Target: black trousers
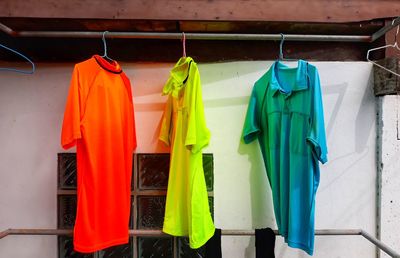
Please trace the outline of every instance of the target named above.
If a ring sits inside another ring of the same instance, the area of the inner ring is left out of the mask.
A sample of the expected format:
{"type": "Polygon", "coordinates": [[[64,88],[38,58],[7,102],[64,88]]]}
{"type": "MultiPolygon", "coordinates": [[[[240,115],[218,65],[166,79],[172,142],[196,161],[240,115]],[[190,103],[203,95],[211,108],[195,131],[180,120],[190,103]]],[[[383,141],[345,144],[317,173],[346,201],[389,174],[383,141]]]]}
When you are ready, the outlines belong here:
{"type": "Polygon", "coordinates": [[[256,258],[275,258],[274,250],[275,248],[275,241],[276,237],[275,234],[271,228],[265,228],[263,229],[256,229],[255,232],[255,240],[256,254],[256,258]]]}
{"type": "Polygon", "coordinates": [[[213,236],[209,239],[205,245],[205,257],[208,258],[222,258],[221,241],[221,229],[215,229],[215,232],[213,236]]]}

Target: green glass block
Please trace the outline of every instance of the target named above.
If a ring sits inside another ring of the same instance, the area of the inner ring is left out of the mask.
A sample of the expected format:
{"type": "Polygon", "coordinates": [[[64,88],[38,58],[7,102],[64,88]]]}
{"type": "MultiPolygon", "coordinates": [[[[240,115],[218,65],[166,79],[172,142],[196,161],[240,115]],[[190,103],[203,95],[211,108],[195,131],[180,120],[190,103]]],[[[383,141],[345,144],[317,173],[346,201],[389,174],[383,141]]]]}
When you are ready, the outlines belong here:
{"type": "Polygon", "coordinates": [[[210,212],[213,219],[214,221],[214,202],[213,197],[208,197],[210,212]]]}
{"type": "MultiPolygon", "coordinates": [[[[58,198],[58,215],[57,213],[58,221],[58,228],[61,229],[72,229],[74,226],[76,217],[77,199],[76,195],[59,195],[58,198]]],[[[133,221],[134,201],[132,196],[131,198],[131,202],[132,204],[130,212],[129,228],[133,230],[133,221]]]]}
{"type": "MultiPolygon", "coordinates": [[[[77,166],[76,153],[59,153],[58,156],[58,188],[61,189],[76,189],[77,187],[77,166]]],[[[132,166],[132,171],[133,169],[133,164],[132,166]]],[[[132,183],[133,181],[133,176],[132,178],[132,183]]],[[[133,163],[133,158],[132,161],[133,163]]]]}
{"type": "Polygon", "coordinates": [[[198,249],[191,249],[189,245],[189,239],[186,237],[179,237],[177,238],[178,242],[178,258],[204,258],[205,256],[205,247],[203,246],[198,249]]]}
{"type": "Polygon", "coordinates": [[[138,180],[138,185],[139,189],[144,190],[163,190],[167,189],[169,172],[170,156],[169,154],[138,154],[138,171],[139,175],[138,180]]]}
{"type": "Polygon", "coordinates": [[[161,229],[163,225],[164,214],[165,210],[166,196],[139,196],[138,199],[138,221],[137,221],[139,229],[161,229]]]}
{"type": "Polygon", "coordinates": [[[129,258],[133,257],[133,240],[131,237],[128,244],[122,245],[113,246],[97,252],[97,257],[100,258],[129,258]]]}
{"type": "Polygon", "coordinates": [[[173,238],[169,237],[163,237],[159,238],[153,237],[139,237],[138,240],[138,257],[141,258],[173,258],[173,238]]]}
{"type": "Polygon", "coordinates": [[[72,229],[75,223],[76,213],[77,202],[77,198],[76,195],[59,195],[58,198],[58,212],[57,216],[58,220],[58,228],[61,229],[72,229]]]}
{"type": "Polygon", "coordinates": [[[206,183],[208,192],[213,190],[213,180],[214,178],[213,173],[214,169],[213,162],[213,155],[211,154],[203,154],[203,167],[206,183]]]}
{"type": "Polygon", "coordinates": [[[76,252],[73,248],[73,238],[69,236],[59,236],[58,239],[58,257],[61,258],[94,258],[94,253],[86,254],[76,252]]]}
{"type": "Polygon", "coordinates": [[[76,189],[77,185],[77,169],[76,154],[74,153],[59,153],[58,156],[58,185],[59,189],[76,189]]]}
{"type": "Polygon", "coordinates": [[[134,212],[135,205],[134,202],[134,198],[135,197],[131,196],[131,205],[129,221],[129,228],[132,229],[134,228],[134,214],[133,216],[134,212]]]}

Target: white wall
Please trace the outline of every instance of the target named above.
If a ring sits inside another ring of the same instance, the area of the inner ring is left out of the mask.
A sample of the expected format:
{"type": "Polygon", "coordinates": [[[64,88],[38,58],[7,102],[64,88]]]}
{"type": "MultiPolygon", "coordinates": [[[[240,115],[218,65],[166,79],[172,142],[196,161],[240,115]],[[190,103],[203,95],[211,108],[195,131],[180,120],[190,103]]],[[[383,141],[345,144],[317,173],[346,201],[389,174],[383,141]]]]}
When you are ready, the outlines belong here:
{"type": "MultiPolygon", "coordinates": [[[[0,230],[8,228],[56,228],[56,199],[57,153],[62,151],[59,142],[63,111],[73,64],[39,64],[37,72],[32,76],[0,72],[0,230]]],[[[329,162],[322,167],[320,188],[317,194],[316,229],[335,228],[361,228],[375,235],[375,180],[376,176],[375,153],[375,100],[372,93],[371,65],[361,62],[319,62],[314,64],[319,68],[322,85],[329,154],[329,162]]],[[[216,226],[225,229],[249,229],[269,226],[275,228],[270,192],[257,143],[246,145],[239,141],[248,100],[253,83],[269,68],[272,62],[230,62],[232,63],[199,64],[203,86],[203,96],[207,121],[212,134],[211,144],[204,152],[214,153],[215,181],[214,191],[215,219],[216,226]]],[[[165,148],[157,142],[157,130],[165,99],[159,94],[173,64],[121,64],[132,82],[135,105],[138,145],[137,152],[165,152],[165,148]]],[[[315,257],[375,257],[375,248],[360,236],[348,237],[316,237],[315,257]]],[[[56,237],[10,237],[0,240],[0,257],[24,258],[29,257],[56,257],[56,237]]],[[[254,257],[254,237],[223,237],[223,256],[231,258],[254,257]]],[[[278,236],[276,248],[277,257],[308,257],[304,252],[286,247],[278,236]]]]}

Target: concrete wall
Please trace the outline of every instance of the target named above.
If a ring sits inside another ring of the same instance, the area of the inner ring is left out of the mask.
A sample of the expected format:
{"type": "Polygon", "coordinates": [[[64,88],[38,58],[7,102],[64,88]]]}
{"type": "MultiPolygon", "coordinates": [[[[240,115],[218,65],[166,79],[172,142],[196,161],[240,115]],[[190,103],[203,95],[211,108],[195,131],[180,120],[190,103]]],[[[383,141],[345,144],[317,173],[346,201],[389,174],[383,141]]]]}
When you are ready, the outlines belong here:
{"type": "MultiPolygon", "coordinates": [[[[381,176],[380,182],[382,195],[381,196],[381,237],[382,241],[399,252],[400,250],[400,235],[399,231],[400,227],[400,169],[400,96],[385,96],[379,98],[378,104],[379,116],[379,133],[380,137],[378,142],[380,146],[379,165],[379,172],[381,176]]],[[[390,257],[382,252],[382,257],[390,257]]]]}
{"type": "MultiPolygon", "coordinates": [[[[73,64],[38,64],[38,71],[32,76],[1,72],[0,77],[0,230],[8,228],[56,228],[56,195],[57,153],[62,151],[59,144],[61,123],[73,64]]],[[[316,229],[334,228],[338,229],[361,228],[374,235],[376,224],[375,218],[376,192],[375,98],[372,93],[371,65],[363,62],[316,62],[320,72],[325,110],[325,120],[329,152],[329,162],[321,168],[321,183],[317,194],[316,229]]],[[[199,65],[203,86],[203,96],[207,122],[212,134],[211,145],[204,151],[214,154],[215,185],[214,190],[215,220],[216,226],[225,229],[249,229],[261,227],[275,227],[271,196],[257,143],[246,145],[239,141],[252,84],[269,68],[271,62],[260,62],[236,62],[199,65]]],[[[137,152],[163,152],[167,150],[157,143],[157,128],[162,114],[165,98],[159,94],[173,64],[136,64],[121,64],[131,79],[135,104],[138,145],[137,152]]],[[[53,258],[57,254],[55,237],[19,237],[0,239],[0,258],[11,257],[19,258],[34,257],[53,258]]],[[[375,248],[359,236],[347,237],[317,237],[314,257],[375,257],[375,248]]],[[[254,237],[223,237],[223,256],[233,258],[254,257],[254,237]]],[[[288,248],[278,236],[276,248],[277,257],[308,257],[304,252],[288,248]]]]}

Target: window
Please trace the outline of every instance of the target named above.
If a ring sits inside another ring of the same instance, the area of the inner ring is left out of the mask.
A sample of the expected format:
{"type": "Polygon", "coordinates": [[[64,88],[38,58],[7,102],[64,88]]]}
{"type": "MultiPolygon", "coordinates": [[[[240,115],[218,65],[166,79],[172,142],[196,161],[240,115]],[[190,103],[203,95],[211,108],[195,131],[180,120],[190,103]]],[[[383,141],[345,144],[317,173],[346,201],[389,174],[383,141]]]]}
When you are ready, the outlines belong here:
{"type": "MultiPolygon", "coordinates": [[[[135,154],[134,158],[131,194],[131,199],[132,205],[130,219],[130,229],[148,230],[161,229],[163,223],[169,167],[169,154],[135,154]]],[[[130,257],[139,258],[156,257],[175,258],[204,257],[204,250],[201,248],[197,250],[190,249],[188,239],[183,237],[173,237],[166,235],[152,237],[144,236],[134,236],[130,238],[130,242],[126,245],[111,247],[92,254],[81,254],[73,251],[73,246],[72,237],[66,236],[60,236],[58,242],[58,253],[60,258],[126,258],[130,257]]],[[[58,228],[63,229],[72,229],[74,225],[76,210],[76,155],[73,153],[60,153],[58,156],[58,190],[57,194],[58,208],[58,228]]],[[[203,163],[210,205],[211,213],[213,214],[213,154],[203,154],[203,163]]]]}

